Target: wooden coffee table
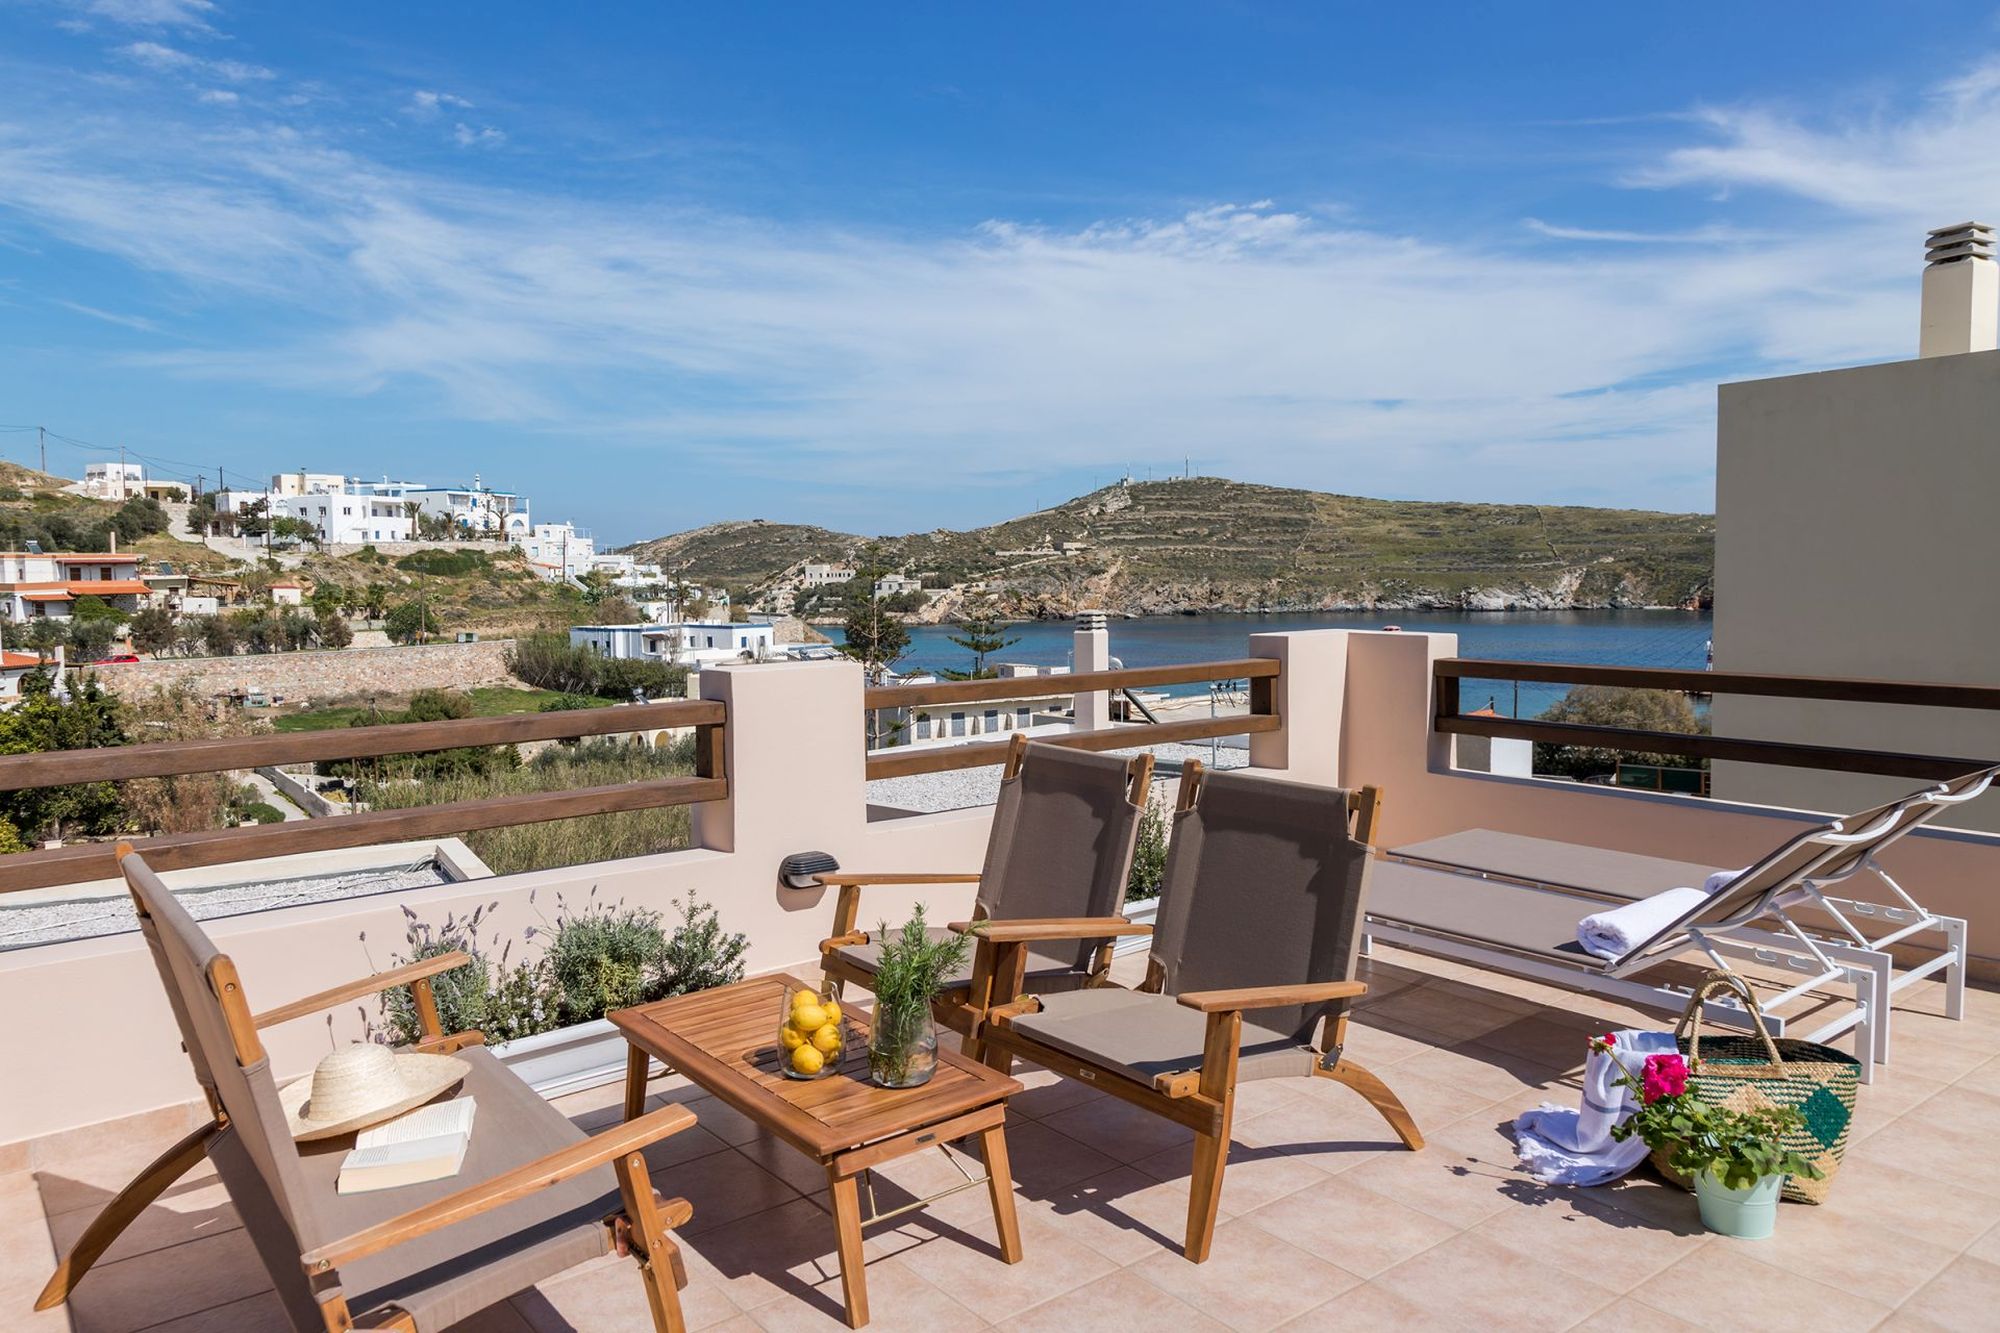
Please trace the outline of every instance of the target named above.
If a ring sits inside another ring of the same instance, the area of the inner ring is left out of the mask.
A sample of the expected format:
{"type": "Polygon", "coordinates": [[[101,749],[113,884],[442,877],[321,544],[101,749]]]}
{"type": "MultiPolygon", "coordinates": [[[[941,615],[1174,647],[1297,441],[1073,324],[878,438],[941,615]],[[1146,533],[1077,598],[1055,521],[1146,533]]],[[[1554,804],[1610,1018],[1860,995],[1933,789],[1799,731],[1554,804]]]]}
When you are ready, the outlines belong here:
{"type": "Polygon", "coordinates": [[[858,1177],[870,1168],[969,1135],[979,1136],[1002,1259],[1017,1264],[1022,1256],[1004,1133],[1006,1099],[1023,1089],[1014,1079],[941,1048],[932,1080],[916,1089],[888,1090],[869,1080],[866,1046],[869,1020],[848,1010],[844,1017],[848,1040],[838,1073],[811,1082],[787,1078],[781,1071],[777,1032],[786,991],[814,984],[780,974],[611,1013],[609,1017],[630,1043],[625,1108],[628,1120],[642,1113],[649,1062],[655,1058],[824,1167],[830,1185],[847,1322],[856,1329],[869,1322],[861,1232],[868,1221],[861,1216],[858,1177]]]}

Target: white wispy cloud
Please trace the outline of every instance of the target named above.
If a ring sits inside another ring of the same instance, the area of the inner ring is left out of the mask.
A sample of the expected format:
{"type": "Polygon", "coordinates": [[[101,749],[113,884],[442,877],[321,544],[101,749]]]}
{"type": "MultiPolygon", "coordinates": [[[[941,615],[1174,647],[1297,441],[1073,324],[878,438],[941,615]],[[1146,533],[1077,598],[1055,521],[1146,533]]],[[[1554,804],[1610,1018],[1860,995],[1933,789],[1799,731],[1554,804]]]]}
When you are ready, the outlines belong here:
{"type": "Polygon", "coordinates": [[[138,41],[117,48],[119,55],[152,69],[160,71],[209,76],[236,83],[273,80],[275,72],[264,67],[230,59],[211,59],[153,41],[138,41]]]}
{"type": "MultiPolygon", "coordinates": [[[[1672,231],[1523,220],[1534,239],[1412,233],[1262,199],[1064,228],[1004,219],[944,236],[725,215],[669,199],[616,202],[395,169],[337,137],[254,123],[211,132],[133,118],[62,136],[0,124],[0,211],[158,276],[210,305],[278,314],[268,325],[315,332],[216,338],[149,362],[177,373],[329,394],[427,389],[446,412],[680,455],[754,476],[916,477],[943,488],[1148,457],[1228,458],[1233,475],[1351,492],[1583,500],[1687,509],[1709,503],[1715,380],[1908,353],[1921,228],[2000,204],[2000,167],[1967,148],[2000,135],[2000,79],[1975,72],[1934,89],[1904,116],[1817,123],[1755,107],[1703,111],[1684,142],[1605,186],[1622,217],[1644,190],[1726,191],[1763,201],[1750,226],[1719,205],[1715,222],[1672,231]]],[[[454,119],[453,137],[472,147],[502,133],[454,119]]]]}
{"type": "Polygon", "coordinates": [[[72,0],[72,7],[99,19],[126,26],[207,32],[211,30],[210,19],[218,13],[218,6],[210,0],[80,0],[72,0]]]}
{"type": "Polygon", "coordinates": [[[58,306],[100,321],[138,331],[151,333],[158,331],[158,325],[153,321],[138,316],[105,310],[82,303],[64,299],[58,299],[53,302],[58,306]]]}
{"type": "Polygon", "coordinates": [[[435,117],[444,109],[472,109],[474,104],[469,100],[451,93],[435,90],[414,90],[404,108],[406,114],[423,119],[435,117]]]}
{"type": "Polygon", "coordinates": [[[455,127],[453,134],[454,141],[461,147],[498,147],[506,142],[507,137],[504,132],[494,127],[486,126],[475,128],[463,122],[458,122],[455,127]]]}

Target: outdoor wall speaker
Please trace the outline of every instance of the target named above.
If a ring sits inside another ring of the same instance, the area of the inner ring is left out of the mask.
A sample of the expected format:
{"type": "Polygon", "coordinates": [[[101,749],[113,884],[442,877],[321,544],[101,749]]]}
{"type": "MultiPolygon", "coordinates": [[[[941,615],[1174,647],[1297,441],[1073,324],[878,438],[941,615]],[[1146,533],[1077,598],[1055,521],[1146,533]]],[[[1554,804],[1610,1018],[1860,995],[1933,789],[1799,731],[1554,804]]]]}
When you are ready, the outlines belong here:
{"type": "Polygon", "coordinates": [[[786,856],[781,863],[779,877],[782,884],[794,889],[814,889],[820,887],[817,879],[819,875],[839,871],[839,863],[830,855],[821,851],[809,851],[786,856]]]}

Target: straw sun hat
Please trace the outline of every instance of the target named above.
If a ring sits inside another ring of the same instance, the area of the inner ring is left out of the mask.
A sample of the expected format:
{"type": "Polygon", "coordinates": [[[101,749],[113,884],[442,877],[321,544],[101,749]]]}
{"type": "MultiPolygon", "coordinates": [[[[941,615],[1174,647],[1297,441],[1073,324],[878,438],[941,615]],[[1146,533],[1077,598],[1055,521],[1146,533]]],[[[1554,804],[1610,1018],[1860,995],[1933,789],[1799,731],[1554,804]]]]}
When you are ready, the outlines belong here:
{"type": "Polygon", "coordinates": [[[294,1139],[302,1141],[325,1138],[365,1128],[429,1101],[463,1079],[469,1067],[465,1061],[451,1056],[395,1052],[379,1044],[355,1043],[322,1058],[311,1077],[298,1079],[279,1090],[279,1099],[294,1139]]]}

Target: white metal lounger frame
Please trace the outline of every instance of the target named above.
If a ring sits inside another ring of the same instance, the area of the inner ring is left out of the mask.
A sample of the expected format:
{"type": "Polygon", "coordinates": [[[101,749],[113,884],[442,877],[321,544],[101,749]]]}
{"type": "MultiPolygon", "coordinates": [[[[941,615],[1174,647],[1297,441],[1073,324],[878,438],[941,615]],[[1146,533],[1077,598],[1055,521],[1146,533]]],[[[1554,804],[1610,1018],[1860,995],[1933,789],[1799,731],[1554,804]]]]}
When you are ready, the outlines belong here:
{"type": "MultiPolygon", "coordinates": [[[[1631,976],[1695,948],[1720,968],[1730,970],[1730,960],[1755,962],[1802,978],[1774,995],[1757,997],[1758,1009],[1773,1037],[1787,1035],[1788,1021],[1774,1010],[1809,993],[1833,986],[1853,989],[1852,1009],[1798,1036],[1823,1044],[1852,1029],[1862,1082],[1871,1082],[1881,1046],[1880,1029],[1888,994],[1879,961],[1887,955],[1820,940],[1794,923],[1778,904],[1779,897],[1793,892],[1821,866],[1859,861],[1858,851],[1883,838],[1902,814],[1900,803],[1857,832],[1846,833],[1837,821],[1799,835],[1749,869],[1739,880],[1813,845],[1820,849],[1780,880],[1750,896],[1742,908],[1711,924],[1689,924],[1715,907],[1715,899],[1701,904],[1617,961],[1595,967],[1531,955],[1492,942],[1368,914],[1364,944],[1373,938],[1671,1012],[1683,1008],[1690,993],[1687,987],[1633,980],[1631,976]],[[1780,928],[1777,932],[1753,929],[1751,923],[1769,918],[1780,928]]],[[[1752,1026],[1739,1001],[1730,996],[1704,1002],[1705,1015],[1713,1021],[1743,1028],[1752,1026]]],[[[1458,873],[1441,867],[1423,867],[1431,873],[1458,873]]]]}
{"type": "Polygon", "coordinates": [[[1830,956],[1874,968],[1883,1005],[1883,1021],[1876,1026],[1876,1060],[1885,1063],[1890,1059],[1890,1000],[1894,993],[1921,979],[1942,972],[1945,989],[1945,1017],[1956,1021],[1963,1018],[1969,941],[1966,919],[1939,915],[1920,905],[1876,860],[1885,849],[1952,807],[1984,794],[2000,774],[2000,766],[1980,770],[1904,799],[1894,806],[1895,819],[1879,838],[1800,885],[1806,899],[1829,916],[1846,939],[1821,937],[1830,956]],[[1900,970],[1895,967],[1892,947],[1933,931],[1944,936],[1944,948],[1934,956],[1900,970]],[[1828,894],[1825,890],[1864,873],[1871,874],[1887,888],[1894,901],[1885,903],[1828,894]],[[1855,919],[1883,922],[1890,929],[1870,937],[1855,919]]]}

